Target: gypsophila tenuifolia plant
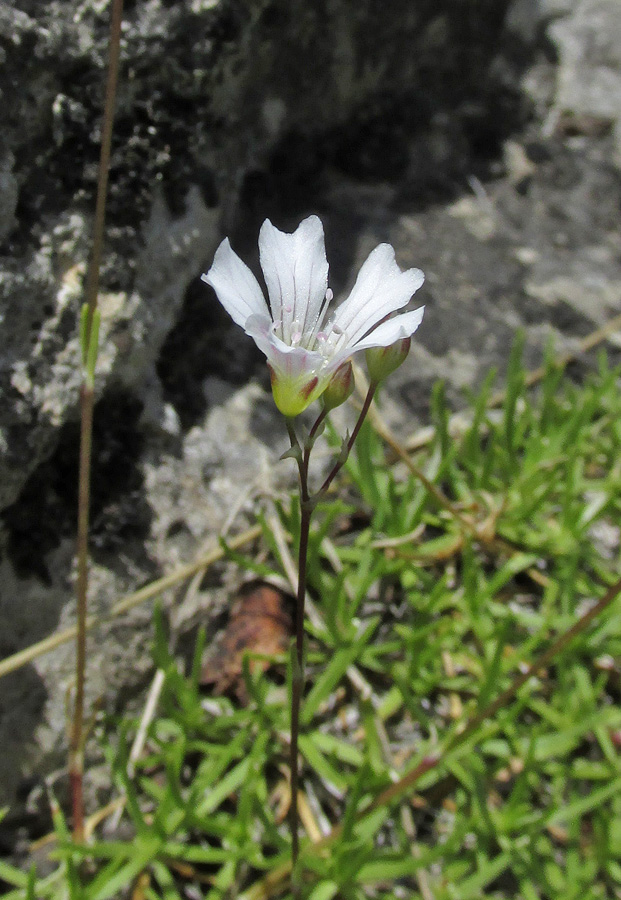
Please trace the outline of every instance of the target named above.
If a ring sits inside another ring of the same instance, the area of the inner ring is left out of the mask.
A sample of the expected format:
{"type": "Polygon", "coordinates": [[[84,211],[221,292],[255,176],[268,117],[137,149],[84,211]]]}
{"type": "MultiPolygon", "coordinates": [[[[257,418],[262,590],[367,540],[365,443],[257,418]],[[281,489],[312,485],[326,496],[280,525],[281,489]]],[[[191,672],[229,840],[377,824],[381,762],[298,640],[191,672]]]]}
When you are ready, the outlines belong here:
{"type": "Polygon", "coordinates": [[[392,316],[406,305],[425,280],[420,269],[399,270],[392,245],[380,244],[365,261],[349,296],[330,314],[333,293],[328,286],[328,264],[325,252],[323,227],[319,217],[309,216],[292,235],[281,232],[267,219],[259,232],[260,261],[269,296],[269,306],[253,273],[231,248],[228,238],[220,244],[209,272],[203,276],[233,320],[251,336],[268,360],[274,401],[285,418],[292,447],[286,455],[296,460],[299,473],[300,503],[300,526],[295,651],[292,655],[291,738],[291,797],[290,818],[293,861],[298,858],[298,738],[301,698],[304,682],[304,609],[309,528],[312,512],[345,462],[359,432],[379,383],[405,361],[413,334],[422,320],[424,307],[392,316]],[[344,440],[341,452],[319,490],[312,493],[308,485],[310,453],[330,411],[345,402],[353,391],[352,355],[365,349],[370,386],[353,433],[344,440]],[[313,401],[322,399],[322,409],[309,431],[303,435],[293,422],[313,401]]]}

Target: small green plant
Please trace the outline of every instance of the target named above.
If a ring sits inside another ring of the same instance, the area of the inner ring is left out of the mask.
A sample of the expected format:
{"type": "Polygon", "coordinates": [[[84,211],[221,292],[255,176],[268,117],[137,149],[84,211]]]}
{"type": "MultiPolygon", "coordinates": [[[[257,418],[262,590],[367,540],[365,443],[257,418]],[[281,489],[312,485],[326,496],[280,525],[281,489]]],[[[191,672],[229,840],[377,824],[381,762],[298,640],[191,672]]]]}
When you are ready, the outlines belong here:
{"type": "Polygon", "coordinates": [[[305,683],[305,610],[310,526],[313,513],[347,460],[380,384],[406,360],[414,333],[422,321],[424,308],[401,312],[425,278],[419,269],[399,270],[393,248],[386,243],[375,247],[363,265],[350,295],[331,313],[332,291],[328,286],[328,264],[325,252],[323,226],[318,216],[309,216],[291,235],[279,231],[266,219],[259,234],[260,260],[269,295],[269,306],[253,274],[231,248],[227,237],[217,249],[211,269],[202,278],[214,288],[221,303],[237,324],[243,327],[267,358],[274,400],[284,418],[292,447],[284,456],[296,460],[299,477],[299,530],[297,536],[298,560],[296,585],[295,646],[291,656],[290,781],[291,798],[290,815],[292,858],[294,869],[299,855],[298,816],[299,766],[298,745],[302,695],[305,683]],[[316,441],[324,429],[331,411],[348,400],[354,390],[352,356],[364,349],[370,381],[354,430],[343,440],[337,458],[318,490],[313,492],[309,478],[311,454],[316,441]],[[299,428],[295,420],[315,399],[321,399],[322,409],[308,431],[299,428]]]}

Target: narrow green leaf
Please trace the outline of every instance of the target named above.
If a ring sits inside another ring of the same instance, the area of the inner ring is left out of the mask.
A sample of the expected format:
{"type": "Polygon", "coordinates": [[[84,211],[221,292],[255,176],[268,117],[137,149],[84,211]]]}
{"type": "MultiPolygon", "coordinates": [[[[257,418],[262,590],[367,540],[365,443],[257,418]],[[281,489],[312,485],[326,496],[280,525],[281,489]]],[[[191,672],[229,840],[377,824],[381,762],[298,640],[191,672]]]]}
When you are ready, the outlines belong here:
{"type": "Polygon", "coordinates": [[[144,835],[139,836],[133,843],[127,845],[127,854],[129,858],[126,862],[119,865],[119,859],[112,860],[93,880],[86,889],[84,896],[85,900],[107,900],[118,896],[120,891],[135,879],[157,855],[161,848],[163,842],[154,834],[148,836],[144,835]]]}
{"type": "Polygon", "coordinates": [[[378,624],[378,619],[374,618],[364,626],[362,633],[352,645],[338,649],[334,654],[327,666],[316,681],[304,702],[302,708],[301,720],[304,725],[308,725],[312,720],[320,705],[327,700],[359,653],[361,649],[371,638],[378,624]]]}
{"type": "Polygon", "coordinates": [[[243,784],[250,770],[250,759],[246,758],[239,763],[221,779],[218,785],[212,788],[198,805],[196,812],[198,816],[203,816],[212,812],[226,799],[243,784]]]}
{"type": "Polygon", "coordinates": [[[315,887],[309,896],[309,900],[332,900],[337,894],[339,890],[339,885],[332,881],[324,881],[315,887]]]}
{"type": "Polygon", "coordinates": [[[323,781],[340,791],[344,791],[347,786],[347,782],[343,775],[337,771],[321,752],[315,741],[315,734],[307,735],[299,735],[299,747],[300,751],[310,766],[323,781]]]}

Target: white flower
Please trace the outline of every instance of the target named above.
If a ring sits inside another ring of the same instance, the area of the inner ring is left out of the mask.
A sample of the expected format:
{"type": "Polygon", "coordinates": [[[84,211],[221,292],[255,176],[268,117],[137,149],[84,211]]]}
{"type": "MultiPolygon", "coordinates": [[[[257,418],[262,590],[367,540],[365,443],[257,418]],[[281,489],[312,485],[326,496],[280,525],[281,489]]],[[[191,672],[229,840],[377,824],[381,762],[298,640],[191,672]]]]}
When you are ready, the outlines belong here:
{"type": "Polygon", "coordinates": [[[242,326],[265,355],[270,369],[275,402],[285,416],[296,416],[322,394],[339,366],[356,352],[373,347],[385,347],[414,334],[422,319],[424,307],[389,318],[392,313],[404,307],[423,282],[423,273],[419,269],[399,270],[392,246],[380,243],[363,264],[349,297],[327,318],[332,292],[328,287],[328,265],[325,253],[323,226],[318,216],[311,216],[302,222],[293,234],[282,233],[266,219],[261,228],[259,238],[260,261],[269,296],[269,308],[256,278],[231,247],[227,237],[218,247],[211,268],[201,279],[213,287],[221,303],[236,323],[242,326]]]}

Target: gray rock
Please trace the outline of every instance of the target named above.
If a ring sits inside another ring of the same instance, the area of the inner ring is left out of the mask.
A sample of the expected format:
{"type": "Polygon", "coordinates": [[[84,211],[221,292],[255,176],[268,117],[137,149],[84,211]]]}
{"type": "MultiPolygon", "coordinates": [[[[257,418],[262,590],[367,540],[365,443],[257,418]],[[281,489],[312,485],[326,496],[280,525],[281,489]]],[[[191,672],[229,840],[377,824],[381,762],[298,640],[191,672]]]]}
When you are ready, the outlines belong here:
{"type": "Polygon", "coordinates": [[[0,159],[0,244],[5,239],[12,230],[15,224],[15,213],[18,197],[18,190],[17,181],[13,173],[14,158],[11,152],[5,152],[0,159]]]}
{"type": "MultiPolygon", "coordinates": [[[[460,2],[405,4],[390,17],[376,0],[312,4],[275,0],[166,3],[160,0],[129,6],[123,26],[122,65],[110,182],[107,241],[102,276],[105,319],[98,383],[100,394],[117,380],[141,394],[142,378],[154,383],[153,371],[164,338],[174,322],[188,284],[212,254],[219,222],[228,230],[237,221],[239,197],[249,200],[259,181],[269,191],[270,154],[280,147],[277,167],[288,168],[294,181],[305,166],[312,171],[336,128],[376,116],[421,94],[426,106],[451,104],[483,86],[502,23],[504,4],[486,0],[479,9],[480,25],[472,29],[460,2]],[[469,45],[469,59],[456,51],[463,34],[469,45]]],[[[108,5],[84,0],[53,0],[45,4],[0,1],[0,33],[5,64],[0,79],[3,119],[0,153],[0,241],[4,240],[4,255],[0,256],[0,315],[5,336],[0,357],[0,510],[14,502],[27,478],[55,447],[59,426],[77,416],[78,364],[76,326],[88,259],[108,37],[108,5]]]]}
{"type": "Polygon", "coordinates": [[[559,53],[559,62],[556,100],[552,120],[555,124],[559,117],[564,119],[564,127],[580,133],[595,129],[604,132],[608,126],[613,133],[615,148],[614,160],[621,167],[621,11],[618,0],[577,0],[550,26],[549,34],[559,53]]]}

